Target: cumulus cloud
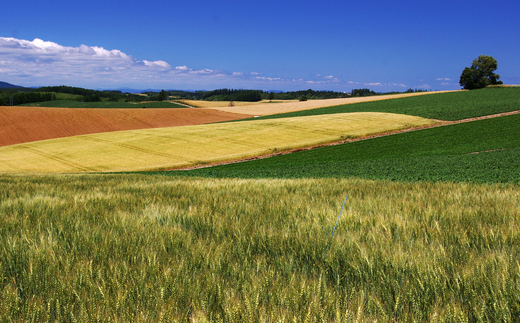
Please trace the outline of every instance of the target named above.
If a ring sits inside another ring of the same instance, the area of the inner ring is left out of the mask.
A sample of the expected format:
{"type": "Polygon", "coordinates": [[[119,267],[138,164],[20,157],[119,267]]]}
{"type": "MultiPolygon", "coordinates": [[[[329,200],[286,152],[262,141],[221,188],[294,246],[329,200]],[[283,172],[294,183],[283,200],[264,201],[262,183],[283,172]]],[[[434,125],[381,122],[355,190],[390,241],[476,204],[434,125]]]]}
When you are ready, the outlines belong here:
{"type": "Polygon", "coordinates": [[[294,78],[272,77],[259,72],[228,72],[208,68],[194,69],[182,64],[173,65],[163,60],[140,60],[117,49],[106,49],[102,47],[83,45],[76,47],[63,46],[57,43],[36,38],[32,41],[13,38],[0,37],[0,72],[4,81],[27,86],[52,85],[61,84],[93,88],[108,88],[129,87],[146,88],[155,87],[184,89],[189,88],[209,89],[220,87],[259,88],[271,88],[275,85],[281,89],[298,89],[302,86],[312,85],[316,89],[341,89],[358,85],[382,87],[402,86],[398,84],[383,84],[379,82],[361,83],[349,81],[345,82],[332,75],[317,74],[315,79],[309,80],[294,78]]]}
{"type": "Polygon", "coordinates": [[[152,76],[161,71],[172,71],[171,66],[166,62],[161,60],[155,61],[144,60],[140,61],[118,50],[109,50],[96,46],[81,45],[77,47],[63,46],[53,42],[36,39],[32,41],[0,37],[0,69],[4,75],[12,79],[19,77],[31,78],[33,83],[46,84],[66,83],[72,81],[103,85],[122,83],[128,80],[135,80],[152,76]]]}
{"type": "Polygon", "coordinates": [[[435,80],[440,81],[451,81],[451,79],[449,78],[438,78],[435,80]]]}

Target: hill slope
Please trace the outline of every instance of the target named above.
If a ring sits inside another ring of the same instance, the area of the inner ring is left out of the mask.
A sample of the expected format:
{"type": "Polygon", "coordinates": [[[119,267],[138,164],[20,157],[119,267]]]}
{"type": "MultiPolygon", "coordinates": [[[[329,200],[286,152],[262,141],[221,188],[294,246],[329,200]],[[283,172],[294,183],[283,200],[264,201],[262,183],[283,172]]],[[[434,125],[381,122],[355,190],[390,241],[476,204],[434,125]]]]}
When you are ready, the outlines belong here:
{"type": "Polygon", "coordinates": [[[342,114],[227,123],[192,126],[124,131],[78,136],[0,147],[0,172],[72,172],[95,171],[129,171],[167,169],[251,157],[291,149],[338,141],[348,138],[431,124],[436,121],[410,116],[379,113],[351,113],[342,114]]]}
{"type": "Polygon", "coordinates": [[[173,109],[109,109],[59,108],[15,107],[0,107],[0,147],[10,145],[41,140],[96,133],[127,130],[192,125],[226,121],[245,118],[250,116],[207,109],[189,109],[185,108],[173,109]]]}
{"type": "Polygon", "coordinates": [[[520,183],[520,177],[520,122],[520,114],[463,123],[410,132],[334,146],[325,147],[264,159],[188,171],[163,173],[167,175],[179,174],[194,176],[232,178],[296,178],[359,177],[373,179],[412,181],[420,180],[425,181],[472,181],[494,183],[499,182],[520,183]]]}
{"type": "Polygon", "coordinates": [[[0,89],[3,88],[22,88],[22,86],[19,86],[15,85],[5,82],[0,81],[0,89]]]}

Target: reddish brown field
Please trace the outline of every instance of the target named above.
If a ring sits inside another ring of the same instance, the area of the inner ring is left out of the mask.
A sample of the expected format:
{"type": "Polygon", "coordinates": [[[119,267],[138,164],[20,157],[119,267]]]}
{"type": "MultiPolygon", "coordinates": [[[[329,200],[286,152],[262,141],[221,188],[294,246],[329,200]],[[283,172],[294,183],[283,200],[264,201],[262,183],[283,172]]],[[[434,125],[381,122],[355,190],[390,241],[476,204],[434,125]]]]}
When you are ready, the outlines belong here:
{"type": "Polygon", "coordinates": [[[0,107],[0,146],[4,146],[34,141],[72,136],[78,135],[126,130],[193,125],[234,120],[253,117],[249,115],[220,111],[211,109],[192,109],[188,108],[170,109],[103,109],[63,108],[21,107],[0,107]]]}

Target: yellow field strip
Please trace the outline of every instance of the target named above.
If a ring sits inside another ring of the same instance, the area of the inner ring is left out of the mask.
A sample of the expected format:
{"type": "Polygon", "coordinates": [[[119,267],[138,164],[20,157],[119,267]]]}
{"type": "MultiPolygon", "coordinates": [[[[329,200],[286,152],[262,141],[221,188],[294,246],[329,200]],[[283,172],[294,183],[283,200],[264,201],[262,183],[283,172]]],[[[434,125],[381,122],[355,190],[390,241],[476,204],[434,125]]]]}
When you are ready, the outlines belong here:
{"type": "Polygon", "coordinates": [[[233,107],[228,107],[229,102],[208,102],[208,105],[204,104],[204,107],[223,111],[260,116],[269,115],[292,112],[326,107],[358,103],[393,99],[409,97],[413,96],[426,95],[449,92],[454,92],[452,91],[437,91],[433,92],[420,92],[386,95],[382,95],[363,97],[356,97],[332,99],[316,100],[303,101],[301,102],[293,100],[281,103],[263,103],[264,101],[252,104],[248,104],[236,105],[233,107]],[[219,103],[221,105],[214,106],[219,103]]]}
{"type": "Polygon", "coordinates": [[[384,132],[431,124],[435,121],[418,117],[385,113],[343,113],[337,114],[265,120],[259,120],[191,126],[124,131],[76,136],[0,147],[0,172],[91,172],[160,170],[192,166],[263,155],[279,151],[305,147],[384,132]]]}
{"type": "MultiPolygon", "coordinates": [[[[231,101],[215,101],[193,100],[174,100],[174,103],[180,103],[188,105],[193,107],[206,108],[220,108],[218,107],[224,108],[229,107],[231,101]]],[[[271,102],[268,100],[263,100],[258,102],[234,101],[233,103],[235,107],[244,106],[258,105],[265,104],[292,103],[296,103],[300,100],[275,100],[271,102]]]]}

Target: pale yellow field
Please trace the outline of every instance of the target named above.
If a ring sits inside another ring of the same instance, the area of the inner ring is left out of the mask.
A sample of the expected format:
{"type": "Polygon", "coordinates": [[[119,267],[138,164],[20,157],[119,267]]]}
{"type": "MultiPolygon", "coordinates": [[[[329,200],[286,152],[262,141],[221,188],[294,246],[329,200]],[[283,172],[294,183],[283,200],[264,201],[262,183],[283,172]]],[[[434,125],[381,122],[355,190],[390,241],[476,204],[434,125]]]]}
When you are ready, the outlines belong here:
{"type": "Polygon", "coordinates": [[[222,106],[209,105],[204,107],[217,109],[223,111],[245,114],[260,116],[277,114],[326,107],[364,102],[384,100],[423,95],[428,95],[438,93],[451,92],[453,91],[438,91],[434,92],[422,92],[374,96],[345,98],[303,101],[303,102],[293,100],[280,103],[263,103],[264,101],[254,104],[240,105],[235,104],[235,107],[228,107],[229,102],[222,106]]]}
{"type": "MultiPolygon", "coordinates": [[[[231,101],[214,101],[192,100],[174,100],[177,102],[185,104],[190,106],[202,108],[222,108],[229,107],[231,101]]],[[[257,102],[233,101],[235,107],[238,107],[254,105],[269,104],[289,103],[293,103],[300,102],[297,100],[274,100],[270,103],[269,100],[264,100],[257,102]]]]}
{"type": "Polygon", "coordinates": [[[339,114],[227,123],[113,132],[78,136],[0,147],[0,172],[98,172],[119,171],[162,170],[257,156],[290,149],[305,147],[356,137],[436,123],[432,120],[404,115],[384,113],[344,113],[339,114]]]}

